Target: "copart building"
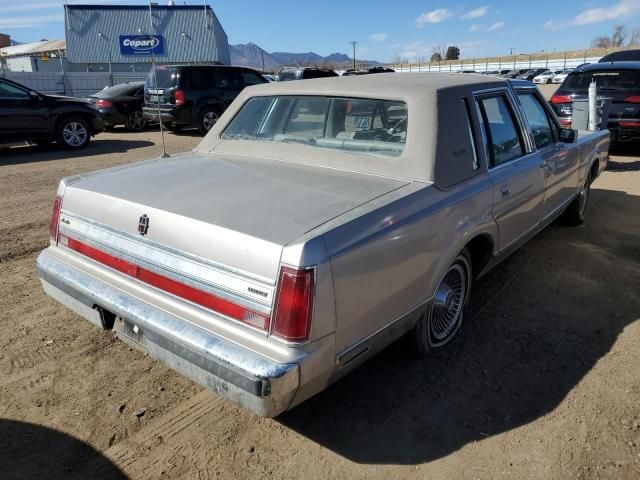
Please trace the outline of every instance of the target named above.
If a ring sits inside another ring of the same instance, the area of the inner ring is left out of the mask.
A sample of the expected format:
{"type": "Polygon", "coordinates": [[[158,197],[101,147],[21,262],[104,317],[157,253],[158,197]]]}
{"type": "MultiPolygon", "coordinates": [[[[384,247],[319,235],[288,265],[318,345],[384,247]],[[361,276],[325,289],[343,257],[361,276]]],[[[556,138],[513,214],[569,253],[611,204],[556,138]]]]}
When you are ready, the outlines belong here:
{"type": "MultiPolygon", "coordinates": [[[[144,5],[85,5],[77,4],[64,6],[66,50],[64,44],[59,51],[62,58],[42,63],[42,54],[30,55],[36,58],[23,71],[63,70],[69,72],[147,72],[153,60],[160,63],[230,64],[230,53],[227,35],[214,12],[208,5],[173,5],[171,1],[169,5],[148,4],[144,5]]],[[[3,63],[8,64],[9,57],[18,56],[8,49],[2,49],[7,51],[3,63]]],[[[24,57],[26,52],[20,52],[24,57]]]]}

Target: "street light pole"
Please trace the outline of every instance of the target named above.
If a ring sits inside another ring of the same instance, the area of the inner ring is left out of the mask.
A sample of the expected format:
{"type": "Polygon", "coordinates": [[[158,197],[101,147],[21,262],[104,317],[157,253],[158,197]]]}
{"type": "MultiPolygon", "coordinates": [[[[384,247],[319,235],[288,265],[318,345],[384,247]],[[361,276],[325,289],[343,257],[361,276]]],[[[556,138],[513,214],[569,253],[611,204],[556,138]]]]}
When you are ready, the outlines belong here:
{"type": "Polygon", "coordinates": [[[352,44],[353,48],[353,69],[355,72],[356,68],[356,45],[360,42],[355,41],[351,41],[350,44],[352,44]]]}

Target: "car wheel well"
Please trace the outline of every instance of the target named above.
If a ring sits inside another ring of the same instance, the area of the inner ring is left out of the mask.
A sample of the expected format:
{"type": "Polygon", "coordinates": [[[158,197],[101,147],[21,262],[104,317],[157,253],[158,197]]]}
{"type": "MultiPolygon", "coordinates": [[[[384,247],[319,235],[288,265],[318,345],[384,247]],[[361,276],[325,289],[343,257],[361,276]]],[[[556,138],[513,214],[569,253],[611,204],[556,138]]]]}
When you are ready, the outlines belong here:
{"type": "Polygon", "coordinates": [[[596,158],[596,159],[593,163],[590,168],[591,178],[591,184],[596,179],[598,175],[599,165],[599,159],[596,158]]]}
{"type": "Polygon", "coordinates": [[[475,278],[479,275],[489,262],[493,253],[494,243],[492,238],[487,234],[480,234],[469,241],[466,246],[470,256],[473,277],[475,278]]]}

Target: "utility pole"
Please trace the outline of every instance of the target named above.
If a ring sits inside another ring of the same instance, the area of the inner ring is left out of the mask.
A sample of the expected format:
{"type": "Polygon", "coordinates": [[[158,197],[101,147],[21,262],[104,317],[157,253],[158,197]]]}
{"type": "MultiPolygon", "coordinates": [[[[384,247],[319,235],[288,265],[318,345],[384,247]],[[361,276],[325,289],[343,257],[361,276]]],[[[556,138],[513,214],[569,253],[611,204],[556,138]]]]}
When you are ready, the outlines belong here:
{"type": "Polygon", "coordinates": [[[513,55],[513,51],[515,50],[515,47],[510,47],[510,55],[513,55]]]}
{"type": "Polygon", "coordinates": [[[348,42],[353,46],[353,70],[356,70],[356,47],[359,42],[355,41],[350,41],[352,42],[348,42]]]}
{"type": "Polygon", "coordinates": [[[262,66],[262,73],[266,72],[265,71],[264,54],[264,50],[261,50],[262,66]]]}

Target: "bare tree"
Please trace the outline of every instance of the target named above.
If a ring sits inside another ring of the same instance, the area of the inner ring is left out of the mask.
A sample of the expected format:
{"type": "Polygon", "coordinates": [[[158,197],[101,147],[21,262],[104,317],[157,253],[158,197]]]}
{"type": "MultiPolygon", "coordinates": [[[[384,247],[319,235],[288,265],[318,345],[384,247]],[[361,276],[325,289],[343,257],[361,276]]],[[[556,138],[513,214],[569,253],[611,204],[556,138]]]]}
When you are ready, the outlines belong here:
{"type": "Polygon", "coordinates": [[[637,27],[632,30],[629,41],[628,45],[640,45],[640,27],[637,27]]]}
{"type": "Polygon", "coordinates": [[[614,27],[613,32],[611,36],[599,36],[594,38],[591,45],[595,48],[614,48],[623,46],[626,39],[628,35],[626,29],[625,25],[618,25],[614,27]]]}
{"type": "Polygon", "coordinates": [[[438,52],[434,52],[431,56],[430,62],[440,62],[442,61],[442,57],[440,53],[438,52]]]}
{"type": "Polygon", "coordinates": [[[437,52],[441,58],[445,58],[446,54],[446,45],[439,44],[433,46],[432,51],[435,55],[437,52]]]}

